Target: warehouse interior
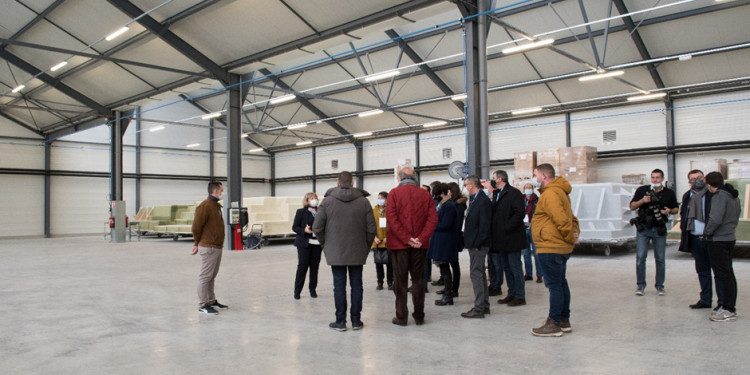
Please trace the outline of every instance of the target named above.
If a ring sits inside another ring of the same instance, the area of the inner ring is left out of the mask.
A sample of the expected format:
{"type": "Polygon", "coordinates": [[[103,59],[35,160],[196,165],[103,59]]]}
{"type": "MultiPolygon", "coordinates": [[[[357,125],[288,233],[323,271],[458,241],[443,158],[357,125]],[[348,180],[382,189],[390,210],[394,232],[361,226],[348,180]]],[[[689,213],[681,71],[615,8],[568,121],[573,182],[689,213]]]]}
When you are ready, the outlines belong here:
{"type": "MultiPolygon", "coordinates": [[[[575,255],[569,268],[584,326],[562,344],[579,353],[555,352],[560,343],[536,341],[527,331],[544,317],[546,292],[542,286],[529,292],[535,301],[521,311],[501,312],[479,325],[454,322],[460,311],[432,310],[424,331],[387,326],[392,313],[392,294],[377,294],[365,283],[365,312],[370,323],[360,336],[338,336],[324,328],[333,310],[330,275],[321,267],[322,282],[330,288],[316,300],[292,301],[293,245],[282,241],[255,251],[228,252],[216,284],[234,300],[232,312],[208,319],[196,315],[192,298],[198,261],[188,257],[190,242],[151,237],[111,244],[107,222],[113,201],[124,201],[127,217],[136,218],[141,208],[192,204],[205,198],[205,184],[214,178],[226,182],[230,201],[256,197],[301,197],[311,190],[323,195],[342,170],[354,172],[357,186],[374,194],[394,187],[394,167],[406,160],[415,165],[421,182],[450,181],[449,164],[463,162],[465,171],[487,178],[494,169],[506,169],[513,180],[527,178],[517,165],[519,154],[569,148],[593,149],[595,175],[584,182],[618,184],[660,168],[679,197],[688,187],[688,170],[721,168],[732,181],[750,178],[750,0],[381,0],[340,2],[329,0],[6,0],[0,13],[0,142],[0,191],[4,215],[0,216],[0,250],[9,261],[0,265],[7,304],[1,363],[20,372],[200,372],[202,364],[215,362],[221,372],[251,369],[267,373],[339,372],[338,360],[354,373],[504,370],[511,373],[534,371],[569,373],[741,372],[749,363],[740,350],[750,333],[743,320],[719,327],[687,308],[698,288],[690,256],[668,248],[668,297],[632,301],[633,253],[575,255]],[[554,364],[537,360],[550,351],[554,364]]],[[[746,309],[747,261],[736,258],[740,317],[746,309]]]]}

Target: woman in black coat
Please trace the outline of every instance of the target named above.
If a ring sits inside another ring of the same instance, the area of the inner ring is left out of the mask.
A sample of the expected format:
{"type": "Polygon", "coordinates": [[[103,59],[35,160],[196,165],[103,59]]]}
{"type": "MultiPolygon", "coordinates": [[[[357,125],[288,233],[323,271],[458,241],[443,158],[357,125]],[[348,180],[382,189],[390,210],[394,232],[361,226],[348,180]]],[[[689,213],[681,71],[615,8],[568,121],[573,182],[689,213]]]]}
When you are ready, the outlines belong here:
{"type": "Polygon", "coordinates": [[[313,191],[305,195],[303,201],[303,207],[297,210],[293,224],[292,230],[297,234],[295,240],[294,244],[297,248],[298,256],[298,262],[294,287],[294,299],[300,299],[300,294],[305,282],[306,273],[309,267],[310,272],[309,281],[309,289],[311,298],[317,298],[316,290],[318,278],[318,272],[322,249],[319,242],[312,231],[311,228],[317,214],[318,196],[313,191]]]}
{"type": "Polygon", "coordinates": [[[440,268],[441,277],[445,286],[443,298],[435,301],[436,306],[453,305],[453,299],[452,277],[450,267],[450,263],[458,260],[457,244],[458,240],[458,234],[456,230],[457,211],[456,204],[451,198],[451,194],[450,190],[446,184],[441,184],[442,199],[438,206],[438,222],[434,232],[430,240],[430,246],[426,257],[432,259],[440,268]]]}

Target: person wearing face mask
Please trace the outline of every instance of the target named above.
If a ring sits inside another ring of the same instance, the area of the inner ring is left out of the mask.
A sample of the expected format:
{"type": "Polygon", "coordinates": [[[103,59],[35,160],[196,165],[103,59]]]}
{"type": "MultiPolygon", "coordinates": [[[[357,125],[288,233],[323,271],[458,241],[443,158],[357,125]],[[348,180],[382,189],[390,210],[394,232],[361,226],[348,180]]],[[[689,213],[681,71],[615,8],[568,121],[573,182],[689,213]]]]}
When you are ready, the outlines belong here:
{"type": "Polygon", "coordinates": [[[294,245],[297,247],[298,258],[298,262],[294,286],[294,299],[299,300],[301,292],[304,286],[306,274],[309,268],[310,273],[308,287],[311,298],[317,298],[316,288],[318,281],[318,273],[322,250],[320,243],[313,232],[311,228],[317,215],[318,205],[318,196],[313,192],[308,192],[303,199],[303,207],[297,210],[293,224],[292,229],[296,234],[294,245]]]}
{"type": "Polygon", "coordinates": [[[224,221],[222,215],[222,208],[219,202],[224,191],[221,182],[213,181],[208,184],[208,197],[196,207],[191,229],[194,240],[194,244],[191,255],[200,254],[202,263],[197,291],[199,299],[199,312],[212,315],[218,314],[217,308],[224,310],[229,307],[218,302],[215,296],[214,289],[215,280],[220,266],[225,235],[224,221]]]}
{"type": "MultiPolygon", "coordinates": [[[[711,194],[706,185],[702,171],[696,169],[688,172],[688,181],[691,188],[682,196],[681,219],[680,224],[681,234],[679,251],[690,252],[694,258],[695,268],[700,286],[700,300],[696,303],[689,306],[693,309],[712,308],[712,297],[711,264],[706,243],[703,238],[706,222],[705,209],[710,203],[711,194]]],[[[720,279],[714,273],[715,287],[718,303],[717,308],[723,304],[723,290],[720,279]]]]}
{"type": "MultiPolygon", "coordinates": [[[[487,255],[487,270],[489,283],[488,292],[489,296],[497,296],[502,295],[502,287],[504,280],[504,275],[505,265],[503,262],[503,258],[498,250],[496,252],[490,244],[490,249],[487,255]]],[[[497,204],[500,191],[497,187],[496,182],[493,178],[486,181],[482,181],[483,192],[490,200],[494,210],[495,205],[497,204]]]]}
{"type": "Polygon", "coordinates": [[[390,259],[387,254],[387,238],[386,201],[388,193],[382,190],[377,197],[377,204],[373,209],[373,213],[377,229],[376,235],[372,247],[376,251],[386,252],[384,258],[387,263],[379,263],[376,256],[375,264],[376,268],[377,282],[376,290],[383,290],[384,279],[387,280],[388,291],[393,289],[393,272],[390,259]]]}
{"type": "Polygon", "coordinates": [[[453,305],[453,289],[452,282],[453,280],[450,269],[450,263],[458,261],[458,253],[456,247],[458,240],[458,234],[456,230],[457,211],[455,202],[451,198],[451,191],[447,184],[443,183],[440,185],[441,195],[441,201],[438,205],[438,220],[437,225],[430,239],[430,245],[427,253],[427,257],[433,260],[435,264],[439,267],[442,280],[445,287],[442,294],[442,299],[435,301],[435,305],[441,306],[448,305],[453,305]]]}
{"type": "Polygon", "coordinates": [[[664,282],[665,278],[665,258],[668,215],[678,213],[678,205],[674,191],[662,185],[664,174],[661,169],[654,169],[651,173],[651,184],[638,187],[630,203],[630,210],[638,211],[636,243],[637,250],[636,265],[637,287],[635,294],[639,296],[643,296],[646,285],[646,262],[649,242],[653,243],[656,268],[655,287],[659,296],[665,296],[664,282]]]}
{"type": "Polygon", "coordinates": [[[724,294],[722,303],[716,310],[711,313],[709,319],[716,322],[733,321],[737,319],[736,309],[737,289],[737,283],[733,268],[731,254],[735,246],[736,240],[735,232],[737,227],[741,211],[739,193],[732,185],[724,183],[724,179],[720,172],[711,172],[704,177],[712,196],[710,203],[706,209],[707,222],[703,233],[706,240],[712,269],[715,275],[720,279],[724,294]]]}
{"type": "Polygon", "coordinates": [[[531,233],[530,224],[535,211],[538,200],[538,196],[534,192],[533,184],[528,183],[524,185],[524,201],[525,213],[524,222],[526,230],[527,239],[530,246],[522,250],[522,252],[524,259],[525,273],[524,278],[526,281],[533,280],[532,254],[534,259],[533,263],[536,265],[537,283],[541,283],[543,275],[531,233]]]}

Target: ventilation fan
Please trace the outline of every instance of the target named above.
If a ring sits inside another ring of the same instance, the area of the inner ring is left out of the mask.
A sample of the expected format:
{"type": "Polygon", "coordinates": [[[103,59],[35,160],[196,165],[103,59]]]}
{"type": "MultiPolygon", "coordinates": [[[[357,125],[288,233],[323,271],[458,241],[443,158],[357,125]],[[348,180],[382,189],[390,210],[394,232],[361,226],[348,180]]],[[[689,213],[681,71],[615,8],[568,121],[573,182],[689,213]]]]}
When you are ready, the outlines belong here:
{"type": "Polygon", "coordinates": [[[448,169],[448,173],[451,178],[459,180],[464,178],[466,176],[466,172],[465,163],[460,161],[454,161],[449,165],[448,169]]]}

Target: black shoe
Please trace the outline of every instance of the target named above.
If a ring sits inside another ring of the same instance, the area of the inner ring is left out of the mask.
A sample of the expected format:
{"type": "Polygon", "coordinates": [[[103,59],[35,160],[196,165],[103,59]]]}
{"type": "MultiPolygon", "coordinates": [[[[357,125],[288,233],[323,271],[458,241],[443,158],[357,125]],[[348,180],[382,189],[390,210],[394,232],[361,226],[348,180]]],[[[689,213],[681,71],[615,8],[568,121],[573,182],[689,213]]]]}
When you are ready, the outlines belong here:
{"type": "Polygon", "coordinates": [[[346,331],[346,323],[344,322],[333,322],[329,324],[329,328],[340,332],[346,331]]]}
{"type": "Polygon", "coordinates": [[[357,322],[352,322],[352,329],[355,330],[361,330],[363,327],[364,326],[363,322],[359,321],[357,322]]]}
{"type": "Polygon", "coordinates": [[[537,276],[536,281],[536,283],[542,283],[543,281],[543,277],[541,276],[537,276]]]}
{"type": "Polygon", "coordinates": [[[310,293],[311,298],[317,298],[318,296],[315,290],[311,290],[310,293]]]}
{"type": "Polygon", "coordinates": [[[436,294],[442,295],[443,293],[444,295],[446,290],[445,289],[441,289],[441,290],[436,291],[436,294]]]}
{"type": "Polygon", "coordinates": [[[467,312],[463,313],[461,313],[461,316],[465,318],[484,318],[484,312],[479,312],[475,311],[473,308],[467,312]]]}
{"type": "Polygon", "coordinates": [[[435,300],[435,305],[439,306],[452,305],[454,304],[453,299],[453,297],[448,295],[444,295],[442,299],[438,300],[435,300]]]}
{"type": "Polygon", "coordinates": [[[502,295],[502,291],[501,290],[497,290],[492,288],[489,288],[489,296],[498,296],[502,295]]]}
{"type": "Polygon", "coordinates": [[[711,308],[711,305],[709,305],[705,304],[700,301],[697,302],[697,303],[689,305],[690,308],[693,309],[698,309],[711,308]]]}
{"type": "Polygon", "coordinates": [[[217,309],[225,310],[229,308],[229,306],[225,305],[222,304],[217,301],[212,302],[214,303],[210,303],[210,307],[217,309]]]}
{"type": "Polygon", "coordinates": [[[533,277],[528,275],[525,275],[524,278],[525,281],[528,281],[533,280],[533,277]]]}
{"type": "Polygon", "coordinates": [[[441,279],[439,279],[436,281],[431,282],[431,285],[436,286],[442,286],[444,285],[444,281],[441,279]]]}
{"type": "Polygon", "coordinates": [[[490,314],[490,309],[489,307],[485,307],[483,311],[483,312],[485,315],[490,314]]]}
{"type": "Polygon", "coordinates": [[[376,288],[376,290],[383,290],[383,284],[381,283],[379,283],[376,288]]]}
{"type": "Polygon", "coordinates": [[[395,325],[402,326],[406,326],[407,324],[408,323],[404,322],[399,321],[395,316],[392,320],[392,323],[395,325]]]}
{"type": "Polygon", "coordinates": [[[301,299],[300,298],[300,294],[296,293],[294,295],[294,299],[297,300],[301,299]]]}
{"type": "Polygon", "coordinates": [[[201,306],[198,311],[201,313],[212,315],[214,315],[218,314],[218,311],[214,309],[214,308],[207,304],[202,306],[201,306]]]}
{"type": "Polygon", "coordinates": [[[394,284],[390,283],[387,288],[389,290],[393,290],[393,285],[394,284]]]}

